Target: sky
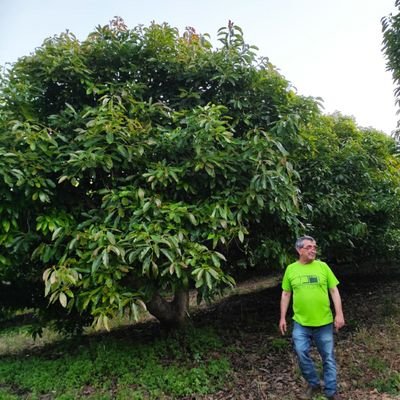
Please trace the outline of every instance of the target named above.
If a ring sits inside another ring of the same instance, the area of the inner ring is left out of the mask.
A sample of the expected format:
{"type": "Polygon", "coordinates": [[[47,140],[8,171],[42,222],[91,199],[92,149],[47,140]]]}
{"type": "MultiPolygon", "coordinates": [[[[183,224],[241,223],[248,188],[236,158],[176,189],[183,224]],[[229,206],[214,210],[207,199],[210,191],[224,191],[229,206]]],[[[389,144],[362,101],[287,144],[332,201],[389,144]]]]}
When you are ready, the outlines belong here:
{"type": "Polygon", "coordinates": [[[394,86],[390,72],[386,70],[386,62],[382,49],[381,18],[395,12],[394,0],[205,0],[197,1],[179,0],[0,0],[0,66],[14,62],[20,57],[28,55],[41,45],[44,39],[68,30],[82,40],[99,25],[106,25],[115,16],[122,17],[129,28],[139,25],[148,25],[153,21],[160,23],[166,22],[183,33],[186,26],[194,27],[198,33],[209,33],[213,44],[218,48],[217,33],[219,28],[227,26],[229,19],[242,28],[247,44],[258,46],[258,56],[267,57],[296,89],[299,95],[323,98],[324,113],[340,112],[344,115],[353,116],[360,127],[372,127],[389,134],[395,129],[400,116],[396,114],[395,99],[393,94],[394,86]]]}

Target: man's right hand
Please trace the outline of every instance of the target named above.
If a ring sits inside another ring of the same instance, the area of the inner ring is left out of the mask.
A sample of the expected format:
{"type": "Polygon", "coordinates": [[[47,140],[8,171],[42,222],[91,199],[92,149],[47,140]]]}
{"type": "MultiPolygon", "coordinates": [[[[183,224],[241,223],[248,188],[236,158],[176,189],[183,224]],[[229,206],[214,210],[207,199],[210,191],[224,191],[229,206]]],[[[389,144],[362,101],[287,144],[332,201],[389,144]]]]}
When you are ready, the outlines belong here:
{"type": "Polygon", "coordinates": [[[286,319],[282,318],[281,317],[279,324],[279,328],[281,332],[282,335],[285,335],[287,331],[287,326],[286,319]]]}

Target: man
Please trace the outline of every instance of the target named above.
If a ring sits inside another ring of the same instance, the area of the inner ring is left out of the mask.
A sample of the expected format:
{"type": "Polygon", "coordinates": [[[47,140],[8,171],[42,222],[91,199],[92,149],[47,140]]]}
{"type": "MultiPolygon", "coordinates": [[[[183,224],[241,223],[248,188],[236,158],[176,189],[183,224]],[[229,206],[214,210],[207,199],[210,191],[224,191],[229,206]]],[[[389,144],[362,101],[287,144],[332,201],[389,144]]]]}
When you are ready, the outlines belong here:
{"type": "Polygon", "coordinates": [[[298,261],[289,265],[286,269],[282,282],[282,293],[280,305],[280,318],[279,327],[283,336],[287,331],[286,314],[293,294],[293,328],[292,337],[301,372],[308,384],[307,391],[299,398],[304,399],[312,399],[320,390],[320,380],[316,372],[313,361],[310,356],[310,348],[313,340],[323,361],[323,372],[324,392],[328,399],[335,400],[342,399],[337,392],[336,371],[336,363],[334,355],[333,327],[337,331],[345,325],[340,294],[337,286],[339,282],[327,264],[316,259],[317,249],[316,241],[310,236],[303,236],[297,239],[295,247],[299,256],[298,261]],[[329,294],[331,297],[335,311],[335,319],[333,316],[330,305],[329,294]]]}

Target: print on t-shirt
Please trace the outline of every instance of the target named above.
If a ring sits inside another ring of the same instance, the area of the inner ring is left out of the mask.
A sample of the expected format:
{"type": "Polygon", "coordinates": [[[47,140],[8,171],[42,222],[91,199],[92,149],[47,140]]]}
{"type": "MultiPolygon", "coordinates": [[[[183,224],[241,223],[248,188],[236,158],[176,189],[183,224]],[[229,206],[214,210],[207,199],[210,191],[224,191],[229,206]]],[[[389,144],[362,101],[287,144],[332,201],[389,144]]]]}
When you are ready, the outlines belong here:
{"type": "Polygon", "coordinates": [[[301,284],[319,284],[319,277],[316,275],[305,275],[301,277],[301,284]]]}

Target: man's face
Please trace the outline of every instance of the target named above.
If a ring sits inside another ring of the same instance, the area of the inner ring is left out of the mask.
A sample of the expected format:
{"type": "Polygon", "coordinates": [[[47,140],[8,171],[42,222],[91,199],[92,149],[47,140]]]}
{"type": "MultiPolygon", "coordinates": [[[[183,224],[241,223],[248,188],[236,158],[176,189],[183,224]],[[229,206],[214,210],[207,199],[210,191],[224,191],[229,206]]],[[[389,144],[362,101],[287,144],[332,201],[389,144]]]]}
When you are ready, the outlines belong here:
{"type": "Polygon", "coordinates": [[[316,242],[309,240],[304,240],[302,248],[298,249],[297,250],[299,254],[299,261],[303,263],[309,263],[315,260],[317,252],[317,247],[316,242]]]}

